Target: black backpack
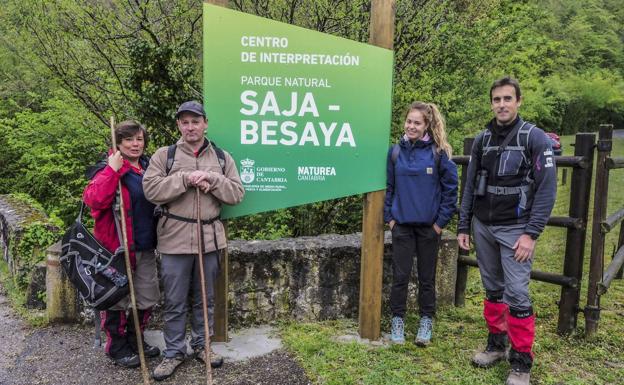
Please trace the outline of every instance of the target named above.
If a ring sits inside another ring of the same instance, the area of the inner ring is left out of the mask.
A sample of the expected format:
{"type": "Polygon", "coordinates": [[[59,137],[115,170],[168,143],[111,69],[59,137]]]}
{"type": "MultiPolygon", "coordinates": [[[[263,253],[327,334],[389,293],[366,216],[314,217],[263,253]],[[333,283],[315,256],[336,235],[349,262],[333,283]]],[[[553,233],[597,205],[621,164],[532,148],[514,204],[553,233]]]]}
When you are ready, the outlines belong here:
{"type": "MultiPolygon", "coordinates": [[[[78,216],[73,225],[67,230],[62,239],[60,262],[70,281],[88,306],[98,310],[105,310],[111,307],[123,298],[129,294],[129,288],[124,256],[124,251],[121,247],[113,254],[100,244],[82,222],[82,217],[84,206],[83,202],[78,216]]],[[[115,216],[117,224],[119,219],[115,216]]]]}

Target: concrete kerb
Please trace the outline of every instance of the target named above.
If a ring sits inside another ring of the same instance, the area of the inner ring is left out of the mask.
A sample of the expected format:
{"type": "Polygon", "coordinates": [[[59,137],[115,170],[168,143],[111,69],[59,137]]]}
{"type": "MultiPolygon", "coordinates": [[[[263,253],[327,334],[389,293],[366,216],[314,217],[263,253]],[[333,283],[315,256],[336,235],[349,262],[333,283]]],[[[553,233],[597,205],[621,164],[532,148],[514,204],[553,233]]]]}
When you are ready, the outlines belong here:
{"type": "MultiPolygon", "coordinates": [[[[279,337],[276,329],[270,326],[260,326],[252,328],[242,329],[230,334],[230,342],[218,342],[212,343],[212,347],[216,353],[221,354],[225,360],[230,362],[241,361],[268,354],[282,347],[281,339],[279,337]]],[[[148,344],[159,347],[163,351],[165,347],[164,337],[162,331],[156,330],[145,330],[145,339],[148,344]]],[[[187,341],[187,352],[191,353],[192,351],[187,341]]]]}
{"type": "Polygon", "coordinates": [[[340,343],[351,343],[353,342],[364,345],[377,348],[384,347],[388,347],[392,344],[390,344],[389,334],[385,334],[378,340],[372,340],[360,337],[358,333],[354,332],[338,336],[335,340],[340,343]]]}

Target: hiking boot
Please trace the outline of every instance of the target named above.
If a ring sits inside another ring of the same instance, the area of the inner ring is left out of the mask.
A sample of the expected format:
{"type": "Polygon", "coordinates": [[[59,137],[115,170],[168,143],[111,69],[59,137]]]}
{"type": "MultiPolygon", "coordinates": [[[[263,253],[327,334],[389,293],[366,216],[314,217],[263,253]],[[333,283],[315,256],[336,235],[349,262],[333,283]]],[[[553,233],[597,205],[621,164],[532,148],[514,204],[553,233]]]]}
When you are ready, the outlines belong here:
{"type": "Polygon", "coordinates": [[[404,327],[404,322],[402,318],[396,316],[391,319],[391,336],[390,338],[392,343],[397,344],[405,344],[404,327]]]}
{"type": "Polygon", "coordinates": [[[505,359],[506,353],[505,351],[491,351],[485,350],[474,355],[472,359],[472,363],[477,367],[486,368],[490,367],[494,365],[500,361],[505,359]]]}
{"type": "Polygon", "coordinates": [[[529,385],[530,383],[530,372],[522,372],[518,370],[514,369],[512,369],[509,374],[505,384],[508,385],[529,385]]]}
{"type": "Polygon", "coordinates": [[[169,377],[174,373],[178,366],[182,364],[184,360],[182,357],[177,357],[169,358],[165,357],[162,361],[154,370],[152,376],[155,380],[160,381],[165,379],[169,377]]]}
{"type": "Polygon", "coordinates": [[[512,348],[509,352],[509,360],[511,369],[505,385],[529,385],[530,377],[530,373],[533,363],[533,358],[530,352],[519,352],[512,348]]]}
{"type": "Polygon", "coordinates": [[[143,343],[143,348],[145,357],[150,358],[154,358],[160,356],[160,350],[158,347],[150,345],[144,342],[143,343]]]}
{"type": "Polygon", "coordinates": [[[504,333],[498,334],[489,333],[488,338],[488,343],[486,349],[482,352],[477,353],[472,359],[472,362],[476,367],[487,368],[506,358],[507,334],[504,333]]]}
{"type": "Polygon", "coordinates": [[[432,334],[433,321],[431,317],[427,316],[423,316],[420,320],[420,323],[416,339],[415,341],[416,345],[423,347],[428,346],[431,340],[432,334]]]}
{"type": "MultiPolygon", "coordinates": [[[[224,361],[223,357],[211,349],[210,356],[210,363],[212,368],[216,368],[221,367],[224,361]]],[[[205,364],[206,360],[205,355],[205,350],[203,349],[198,349],[195,354],[195,358],[204,364],[205,364]]]]}
{"type": "Polygon", "coordinates": [[[138,355],[134,354],[126,356],[119,358],[111,358],[115,365],[117,365],[128,368],[135,368],[139,366],[140,366],[140,359],[138,355]]]}
{"type": "MultiPolygon", "coordinates": [[[[158,347],[150,345],[143,341],[143,348],[144,354],[146,358],[154,358],[160,356],[160,350],[158,347]]],[[[136,343],[135,342],[133,346],[131,343],[131,348],[134,353],[137,354],[139,353],[137,347],[136,343]]]]}

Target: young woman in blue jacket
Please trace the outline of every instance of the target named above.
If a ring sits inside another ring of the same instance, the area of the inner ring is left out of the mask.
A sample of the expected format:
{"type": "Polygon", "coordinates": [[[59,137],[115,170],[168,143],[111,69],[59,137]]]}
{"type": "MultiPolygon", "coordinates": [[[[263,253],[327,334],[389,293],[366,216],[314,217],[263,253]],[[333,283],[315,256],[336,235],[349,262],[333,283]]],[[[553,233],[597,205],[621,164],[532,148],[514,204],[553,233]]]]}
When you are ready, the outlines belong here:
{"type": "Polygon", "coordinates": [[[451,160],[452,149],[447,140],[444,119],[436,105],[431,103],[415,102],[408,107],[404,124],[404,133],[399,143],[390,148],[387,159],[387,185],[384,208],[384,220],[390,227],[392,234],[393,256],[392,264],[393,278],[390,296],[390,305],[392,313],[391,342],[396,343],[404,343],[404,320],[409,280],[412,270],[414,255],[416,256],[418,279],[418,298],[420,317],[420,324],[415,343],[421,347],[430,344],[436,306],[435,279],[437,258],[442,230],[452,218],[456,210],[458,178],[456,165],[451,160]]]}

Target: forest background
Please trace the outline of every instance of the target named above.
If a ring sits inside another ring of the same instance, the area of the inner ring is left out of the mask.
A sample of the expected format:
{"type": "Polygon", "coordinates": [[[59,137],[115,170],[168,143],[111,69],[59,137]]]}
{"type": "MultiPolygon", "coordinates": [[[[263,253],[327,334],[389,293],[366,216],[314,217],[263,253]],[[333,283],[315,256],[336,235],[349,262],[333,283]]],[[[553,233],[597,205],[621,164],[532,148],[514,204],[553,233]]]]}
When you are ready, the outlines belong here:
{"type": "MultiPolygon", "coordinates": [[[[62,228],[74,220],[86,181],[84,171],[104,154],[109,139],[108,116],[115,115],[117,120],[135,119],[147,125],[151,139],[148,151],[173,143],[178,136],[174,120],[175,108],[187,99],[202,100],[202,2],[198,0],[135,0],[80,1],[1,0],[0,12],[0,193],[33,197],[62,228]]],[[[397,0],[392,135],[393,142],[401,135],[404,108],[413,100],[436,102],[447,119],[447,128],[455,154],[461,151],[463,138],[475,135],[491,117],[488,92],[491,81],[506,74],[518,78],[523,88],[522,116],[548,131],[564,134],[596,130],[600,123],[612,123],[616,129],[624,129],[624,8],[619,0],[477,0],[397,0]]],[[[361,196],[354,196],[244,217],[230,222],[230,237],[252,239],[361,231],[361,196]]],[[[367,43],[371,1],[327,0],[230,0],[230,8],[367,43]]]]}

